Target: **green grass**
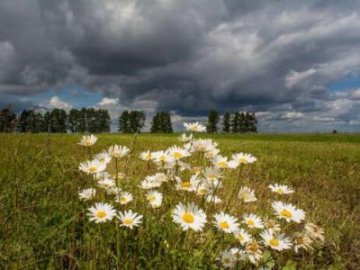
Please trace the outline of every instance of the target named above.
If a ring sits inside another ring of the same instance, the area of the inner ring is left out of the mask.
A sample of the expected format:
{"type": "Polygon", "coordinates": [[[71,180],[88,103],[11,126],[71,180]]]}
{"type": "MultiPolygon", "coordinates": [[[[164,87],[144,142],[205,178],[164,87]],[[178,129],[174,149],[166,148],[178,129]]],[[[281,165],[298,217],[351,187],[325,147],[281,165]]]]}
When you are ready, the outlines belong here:
{"type": "MultiPolygon", "coordinates": [[[[83,269],[109,269],[108,262],[115,256],[111,253],[114,233],[112,228],[104,226],[101,231],[87,221],[84,212],[89,205],[78,200],[77,194],[79,187],[88,186],[89,180],[78,171],[79,162],[88,159],[86,151],[76,144],[80,139],[80,135],[54,135],[0,134],[0,269],[57,269],[68,266],[83,269]]],[[[240,151],[252,153],[259,161],[239,180],[230,173],[228,186],[233,188],[245,184],[256,190],[258,198],[265,202],[248,209],[234,201],[231,213],[240,215],[245,209],[261,213],[270,199],[267,184],[277,182],[289,184],[297,191],[289,200],[306,211],[308,219],[325,228],[326,234],[326,243],[319,249],[290,258],[300,269],[359,269],[360,265],[360,134],[312,134],[266,135],[202,135],[216,140],[223,153],[228,155],[240,151]]],[[[216,269],[215,262],[192,250],[196,245],[196,234],[187,235],[178,252],[167,250],[166,246],[180,237],[172,233],[177,232],[175,224],[169,225],[170,229],[164,228],[155,228],[156,219],[167,219],[166,215],[154,213],[154,217],[148,219],[144,225],[149,231],[139,230],[121,234],[121,248],[124,259],[121,263],[123,268],[156,269],[216,269]],[[136,254],[135,259],[128,254],[136,254]]],[[[135,157],[143,150],[161,150],[178,142],[175,135],[155,135],[146,134],[138,136],[135,146],[135,157]]],[[[123,185],[135,193],[135,188],[138,183],[147,173],[144,169],[143,162],[137,160],[130,163],[128,174],[128,181],[123,185]]],[[[133,137],[129,135],[99,135],[98,143],[94,147],[93,152],[99,151],[113,144],[131,145],[133,137]]],[[[211,259],[215,256],[212,251],[220,252],[215,245],[209,249],[211,259]]],[[[214,235],[214,241],[226,241],[214,235]]],[[[281,262],[286,263],[287,258],[278,258],[281,262]]],[[[135,207],[142,209],[139,202],[135,207]]]]}

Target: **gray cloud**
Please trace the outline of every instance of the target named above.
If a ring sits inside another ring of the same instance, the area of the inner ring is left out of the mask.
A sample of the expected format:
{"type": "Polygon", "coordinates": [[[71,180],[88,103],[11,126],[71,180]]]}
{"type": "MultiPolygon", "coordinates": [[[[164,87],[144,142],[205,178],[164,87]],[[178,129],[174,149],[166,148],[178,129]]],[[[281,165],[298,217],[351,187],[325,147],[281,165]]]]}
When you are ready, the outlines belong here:
{"type": "MultiPolygon", "coordinates": [[[[359,97],[357,89],[349,89],[341,94],[334,94],[327,89],[331,83],[346,76],[360,76],[360,54],[358,50],[360,42],[360,18],[358,1],[311,1],[302,2],[282,1],[190,0],[186,1],[164,0],[141,1],[125,0],[121,1],[73,0],[54,1],[42,0],[0,0],[0,97],[32,95],[49,89],[75,84],[81,85],[92,91],[100,91],[109,98],[118,98],[122,108],[133,108],[144,105],[147,111],[171,110],[177,120],[187,117],[204,116],[210,108],[217,108],[221,111],[246,110],[259,111],[263,129],[305,129],[338,127],[356,129],[358,121],[359,97]]],[[[112,114],[116,114],[116,107],[112,104],[112,114]]]]}

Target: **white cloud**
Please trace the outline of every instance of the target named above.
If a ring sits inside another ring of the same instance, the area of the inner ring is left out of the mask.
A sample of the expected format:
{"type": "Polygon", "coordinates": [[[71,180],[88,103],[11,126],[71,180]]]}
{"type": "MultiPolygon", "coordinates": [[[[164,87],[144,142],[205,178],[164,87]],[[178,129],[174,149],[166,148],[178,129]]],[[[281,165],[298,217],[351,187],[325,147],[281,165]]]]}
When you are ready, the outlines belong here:
{"type": "Polygon", "coordinates": [[[119,100],[118,98],[113,98],[115,99],[104,97],[101,101],[96,104],[99,106],[103,106],[114,105],[118,104],[119,100]]]}
{"type": "Polygon", "coordinates": [[[62,109],[66,110],[70,110],[72,107],[72,105],[62,100],[58,97],[57,96],[53,96],[49,101],[49,103],[50,107],[62,109]]]}
{"type": "Polygon", "coordinates": [[[304,114],[300,112],[290,111],[292,112],[288,112],[281,116],[283,117],[280,118],[285,119],[291,120],[298,119],[299,119],[303,117],[304,115],[304,114]]]}
{"type": "Polygon", "coordinates": [[[286,76],[285,80],[285,84],[287,88],[291,88],[295,85],[313,75],[316,73],[316,69],[312,68],[309,69],[301,72],[293,71],[292,71],[286,76]]]}

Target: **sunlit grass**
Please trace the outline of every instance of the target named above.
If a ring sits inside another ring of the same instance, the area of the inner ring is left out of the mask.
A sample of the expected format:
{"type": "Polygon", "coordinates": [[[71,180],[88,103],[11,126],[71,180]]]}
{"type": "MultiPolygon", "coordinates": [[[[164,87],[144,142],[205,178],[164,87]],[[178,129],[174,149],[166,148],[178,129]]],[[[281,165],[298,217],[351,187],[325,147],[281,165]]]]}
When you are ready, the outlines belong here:
{"type": "MultiPolygon", "coordinates": [[[[155,167],[146,168],[145,163],[138,158],[140,152],[147,150],[160,150],[179,143],[174,135],[139,135],[133,145],[135,152],[127,168],[124,161],[119,164],[120,171],[127,170],[128,179],[123,184],[135,197],[133,204],[128,208],[141,210],[141,214],[148,214],[139,230],[116,230],[114,223],[102,224],[101,229],[87,220],[86,210],[89,205],[78,200],[79,187],[89,187],[88,177],[78,171],[79,162],[89,159],[87,150],[77,145],[80,135],[2,135],[0,137],[0,206],[1,210],[0,227],[0,267],[46,268],[70,266],[82,268],[107,269],[118,263],[115,250],[120,250],[122,268],[162,269],[192,269],[217,268],[217,263],[212,258],[218,257],[223,248],[223,237],[212,228],[201,240],[194,231],[184,235],[180,229],[162,209],[151,210],[139,196],[144,193],[137,188],[138,183],[147,175],[156,172],[155,167]],[[168,224],[159,228],[156,224],[168,224]],[[112,243],[119,243],[118,248],[112,243]]],[[[241,151],[251,153],[257,157],[258,161],[242,173],[239,179],[237,173],[231,173],[225,182],[227,191],[245,185],[254,189],[259,202],[255,204],[233,204],[229,210],[232,214],[241,216],[245,211],[253,211],[259,214],[267,213],[270,200],[276,198],[269,191],[267,186],[272,183],[285,183],[296,190],[290,201],[305,211],[308,219],[325,228],[326,240],[322,248],[309,252],[276,259],[283,264],[295,264],[302,269],[337,269],[356,268],[359,262],[360,244],[359,238],[360,196],[360,146],[358,136],[352,135],[255,135],[245,136],[215,135],[214,139],[218,142],[223,154],[228,155],[241,151]]],[[[94,154],[114,144],[132,146],[133,137],[121,135],[101,135],[92,150],[94,154]]],[[[173,190],[169,190],[169,194],[164,196],[164,203],[172,204],[167,199],[177,196],[173,190]]]]}

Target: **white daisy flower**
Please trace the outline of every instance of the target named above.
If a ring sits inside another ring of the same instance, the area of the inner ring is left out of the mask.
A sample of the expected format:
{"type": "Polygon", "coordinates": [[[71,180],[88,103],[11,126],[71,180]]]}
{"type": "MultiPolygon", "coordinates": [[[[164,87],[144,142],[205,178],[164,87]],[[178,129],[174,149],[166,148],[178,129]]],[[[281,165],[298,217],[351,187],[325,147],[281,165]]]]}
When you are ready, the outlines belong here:
{"type": "Polygon", "coordinates": [[[120,205],[125,205],[132,201],[133,199],[133,195],[131,193],[127,192],[122,192],[121,194],[117,195],[115,200],[116,202],[122,204],[120,205]]]}
{"type": "Polygon", "coordinates": [[[147,151],[140,153],[140,159],[144,160],[145,161],[149,161],[153,159],[152,152],[148,150],[149,151],[147,151]]]}
{"type": "Polygon", "coordinates": [[[215,167],[222,169],[224,169],[229,168],[229,164],[228,159],[227,157],[224,157],[220,155],[216,155],[212,161],[215,167]]]}
{"type": "Polygon", "coordinates": [[[97,137],[93,135],[86,135],[82,137],[80,142],[77,144],[84,146],[89,147],[95,144],[97,140],[97,137]]]}
{"type": "Polygon", "coordinates": [[[237,260],[237,256],[233,251],[229,250],[224,250],[221,255],[218,259],[221,263],[224,268],[234,268],[236,264],[237,260]]]}
{"type": "Polygon", "coordinates": [[[186,157],[190,156],[190,153],[186,150],[177,146],[173,146],[173,147],[168,148],[166,152],[172,157],[176,160],[179,160],[186,157]]]}
{"type": "Polygon", "coordinates": [[[312,245],[313,241],[310,236],[308,236],[306,232],[296,232],[293,236],[294,249],[295,253],[299,253],[297,252],[301,249],[307,250],[312,249],[311,243],[312,245]]]}
{"type": "Polygon", "coordinates": [[[133,229],[133,227],[138,227],[142,222],[143,215],[141,215],[132,211],[133,210],[127,210],[129,211],[119,212],[118,218],[121,222],[120,226],[127,227],[131,229],[133,229]]]}
{"type": "Polygon", "coordinates": [[[245,224],[250,228],[254,228],[261,229],[265,226],[264,225],[261,219],[261,218],[256,215],[251,213],[252,214],[244,214],[243,217],[243,222],[241,222],[245,224]]]}
{"type": "Polygon", "coordinates": [[[104,171],[106,168],[106,164],[102,163],[95,159],[95,160],[88,161],[81,163],[80,162],[79,170],[80,170],[88,174],[97,174],[104,171]]]}
{"type": "Polygon", "coordinates": [[[251,263],[256,264],[262,259],[262,247],[259,243],[259,242],[255,240],[252,240],[246,244],[245,247],[246,254],[248,257],[251,263]]]}
{"type": "Polygon", "coordinates": [[[284,194],[290,194],[294,193],[294,190],[285,185],[274,184],[273,186],[272,184],[268,186],[271,191],[277,193],[281,195],[284,194]]]}
{"type": "Polygon", "coordinates": [[[100,153],[99,153],[95,155],[95,159],[96,159],[101,163],[107,164],[111,162],[111,156],[105,151],[100,153]]]}
{"type": "Polygon", "coordinates": [[[79,192],[79,198],[83,200],[89,200],[95,197],[96,193],[96,189],[92,188],[86,188],[88,189],[84,189],[79,192]]]}
{"type": "Polygon", "coordinates": [[[112,205],[105,203],[95,203],[95,205],[89,208],[88,211],[89,220],[92,221],[94,221],[96,223],[101,223],[112,220],[116,213],[116,211],[113,207],[112,205]]]}
{"type": "Polygon", "coordinates": [[[302,210],[297,208],[291,204],[287,204],[279,201],[272,202],[272,206],[276,214],[279,218],[284,219],[288,222],[293,221],[297,223],[299,223],[303,220],[305,219],[305,212],[302,210]]]}
{"type": "Polygon", "coordinates": [[[194,132],[204,132],[206,131],[206,127],[202,125],[198,122],[194,122],[192,123],[184,123],[184,127],[185,127],[187,131],[194,132]]]}
{"type": "Polygon", "coordinates": [[[182,180],[178,177],[175,177],[176,182],[176,186],[175,186],[177,190],[183,190],[191,192],[196,191],[200,184],[200,179],[199,179],[197,174],[193,175],[192,175],[189,180],[182,180]]]}
{"type": "Polygon", "coordinates": [[[195,231],[202,231],[203,227],[205,226],[206,220],[206,216],[205,212],[197,207],[194,203],[190,203],[186,205],[179,203],[175,208],[172,213],[173,221],[176,223],[180,224],[183,230],[185,231],[189,229],[191,229],[195,231]]]}
{"type": "Polygon", "coordinates": [[[117,195],[121,193],[122,191],[123,190],[119,187],[113,186],[109,186],[111,187],[106,188],[106,193],[110,195],[117,195]]]}
{"type": "Polygon", "coordinates": [[[211,203],[218,204],[222,203],[222,201],[218,196],[211,194],[209,194],[206,198],[206,202],[211,203]]]}
{"type": "Polygon", "coordinates": [[[179,140],[182,142],[186,142],[184,143],[191,141],[193,139],[193,135],[191,132],[188,136],[186,133],[183,133],[179,138],[179,140]]]}
{"type": "Polygon", "coordinates": [[[161,206],[163,197],[162,193],[161,193],[157,191],[149,191],[148,193],[147,191],[146,197],[147,201],[148,201],[152,208],[159,208],[161,206]]]}
{"type": "Polygon", "coordinates": [[[270,247],[275,250],[282,251],[280,250],[290,249],[292,245],[292,244],[289,238],[285,237],[283,234],[275,235],[274,236],[274,232],[271,230],[265,230],[259,235],[261,236],[263,240],[265,245],[270,247]]]}
{"type": "Polygon", "coordinates": [[[220,180],[218,179],[222,178],[222,173],[220,169],[219,168],[211,167],[206,167],[204,170],[203,174],[206,180],[211,181],[220,180]]]}
{"type": "Polygon", "coordinates": [[[239,166],[243,164],[247,164],[254,163],[257,159],[253,156],[250,154],[242,153],[232,154],[232,159],[229,163],[229,167],[233,168],[237,168],[239,166]]]}
{"type": "Polygon", "coordinates": [[[214,224],[218,229],[223,231],[226,233],[232,233],[238,230],[239,228],[239,224],[236,218],[223,212],[214,215],[214,220],[215,218],[214,224]]]}
{"type": "Polygon", "coordinates": [[[270,229],[274,232],[280,232],[281,230],[280,224],[277,223],[276,220],[272,219],[267,219],[264,223],[264,225],[266,229],[270,229]]]}
{"type": "Polygon", "coordinates": [[[130,149],[125,146],[119,145],[113,145],[108,148],[108,152],[111,157],[119,159],[124,157],[129,153],[130,149]]]}
{"type": "Polygon", "coordinates": [[[155,151],[157,152],[152,152],[152,158],[155,162],[160,163],[170,163],[175,161],[175,159],[169,155],[166,151],[155,151]]]}
{"type": "Polygon", "coordinates": [[[244,202],[246,203],[253,202],[257,200],[254,190],[246,186],[242,187],[241,187],[239,192],[238,194],[238,198],[244,202]]]}
{"type": "Polygon", "coordinates": [[[100,188],[107,189],[112,188],[116,186],[115,183],[115,181],[111,179],[107,178],[108,179],[105,179],[98,181],[98,185],[100,188]]]}
{"type": "Polygon", "coordinates": [[[238,230],[237,230],[233,233],[235,238],[239,241],[241,245],[243,245],[247,243],[252,240],[252,238],[250,234],[243,229],[241,228],[238,230]]]}

